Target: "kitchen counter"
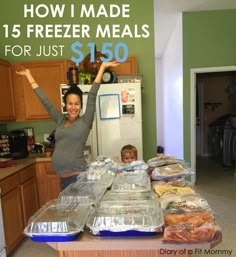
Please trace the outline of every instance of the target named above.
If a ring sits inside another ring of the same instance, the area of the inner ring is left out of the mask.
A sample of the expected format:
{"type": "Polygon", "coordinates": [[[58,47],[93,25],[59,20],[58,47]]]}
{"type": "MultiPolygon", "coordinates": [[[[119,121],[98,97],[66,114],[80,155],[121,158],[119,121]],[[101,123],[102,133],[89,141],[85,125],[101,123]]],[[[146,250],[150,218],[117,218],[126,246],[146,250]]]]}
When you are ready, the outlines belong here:
{"type": "Polygon", "coordinates": [[[21,159],[11,160],[8,162],[12,162],[16,163],[16,165],[11,167],[0,168],[0,180],[4,179],[9,176],[12,175],[36,162],[46,162],[51,161],[51,157],[47,157],[43,154],[31,154],[29,157],[21,159]]]}
{"type": "Polygon", "coordinates": [[[47,244],[58,251],[60,257],[105,257],[109,256],[118,257],[122,256],[125,257],[144,257],[142,256],[153,257],[167,256],[170,257],[190,257],[194,253],[204,252],[204,249],[211,249],[222,241],[221,235],[213,242],[209,243],[187,244],[166,244],[162,243],[162,235],[150,237],[101,237],[92,235],[86,230],[77,240],[69,242],[54,242],[47,244]]]}

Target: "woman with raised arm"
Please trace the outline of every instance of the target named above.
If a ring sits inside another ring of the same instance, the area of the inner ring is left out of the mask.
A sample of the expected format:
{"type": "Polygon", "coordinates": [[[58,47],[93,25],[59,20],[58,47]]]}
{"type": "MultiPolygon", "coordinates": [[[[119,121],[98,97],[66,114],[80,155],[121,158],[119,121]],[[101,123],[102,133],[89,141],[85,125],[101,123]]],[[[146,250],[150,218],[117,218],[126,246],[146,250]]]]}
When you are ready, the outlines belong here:
{"type": "Polygon", "coordinates": [[[76,86],[71,86],[64,97],[65,104],[68,115],[63,114],[58,110],[54,106],[47,97],[37,82],[32,75],[29,69],[23,69],[15,73],[26,77],[32,88],[49,114],[56,123],[55,140],[55,148],[52,157],[52,164],[55,171],[61,178],[60,185],[62,190],[66,188],[70,184],[76,181],[79,174],[85,171],[87,164],[84,157],[84,151],[86,142],[93,123],[96,106],[96,101],[97,93],[100,87],[102,76],[105,70],[111,67],[115,67],[120,64],[116,62],[104,62],[102,63],[90,90],[88,97],[86,109],[85,113],[81,117],[80,114],[82,107],[82,91],[76,86]]]}

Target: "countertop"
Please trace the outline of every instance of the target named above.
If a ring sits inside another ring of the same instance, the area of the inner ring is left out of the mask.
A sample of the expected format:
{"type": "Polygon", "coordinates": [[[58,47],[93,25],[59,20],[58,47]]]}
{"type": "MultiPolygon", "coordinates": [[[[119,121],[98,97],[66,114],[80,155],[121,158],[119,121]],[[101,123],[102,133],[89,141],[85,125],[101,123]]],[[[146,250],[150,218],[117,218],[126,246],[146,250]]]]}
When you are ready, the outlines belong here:
{"type": "Polygon", "coordinates": [[[43,154],[30,154],[29,157],[21,159],[9,160],[9,162],[16,163],[16,165],[11,167],[0,168],[0,180],[1,180],[19,171],[36,162],[46,162],[51,161],[51,157],[47,157],[43,154]]]}

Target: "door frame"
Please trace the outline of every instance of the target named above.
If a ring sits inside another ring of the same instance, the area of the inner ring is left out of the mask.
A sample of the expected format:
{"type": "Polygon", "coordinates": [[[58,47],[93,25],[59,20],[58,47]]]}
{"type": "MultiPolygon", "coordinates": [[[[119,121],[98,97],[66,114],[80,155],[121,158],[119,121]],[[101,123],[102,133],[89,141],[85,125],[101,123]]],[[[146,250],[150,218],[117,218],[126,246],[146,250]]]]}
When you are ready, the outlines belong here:
{"type": "Polygon", "coordinates": [[[202,73],[219,72],[236,71],[236,66],[222,66],[218,67],[208,67],[196,68],[190,69],[190,112],[190,136],[191,142],[190,146],[191,158],[191,167],[194,173],[194,174],[191,178],[191,183],[193,186],[196,182],[196,154],[196,83],[196,79],[197,73],[202,73]]]}

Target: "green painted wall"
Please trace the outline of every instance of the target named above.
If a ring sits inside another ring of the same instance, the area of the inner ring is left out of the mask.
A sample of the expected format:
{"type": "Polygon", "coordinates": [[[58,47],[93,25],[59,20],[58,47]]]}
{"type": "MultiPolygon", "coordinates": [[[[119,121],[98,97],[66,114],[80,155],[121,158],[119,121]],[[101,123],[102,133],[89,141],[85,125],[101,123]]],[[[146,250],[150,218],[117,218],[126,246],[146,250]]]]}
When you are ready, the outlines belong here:
{"type": "MultiPolygon", "coordinates": [[[[0,13],[0,58],[8,60],[12,62],[40,60],[65,59],[69,59],[76,54],[71,49],[71,44],[78,40],[85,46],[89,42],[95,42],[99,51],[103,42],[112,42],[114,46],[119,42],[125,42],[129,50],[129,55],[133,55],[137,56],[138,62],[138,72],[144,74],[143,85],[144,88],[142,96],[143,124],[144,160],[153,157],[156,153],[156,121],[155,94],[155,68],[154,35],[153,0],[145,0],[145,6],[143,1],[131,0],[125,2],[130,5],[130,18],[124,18],[120,17],[116,18],[80,18],[79,13],[81,4],[94,4],[96,10],[102,1],[92,0],[80,1],[70,0],[66,1],[58,0],[41,0],[38,4],[61,4],[66,3],[65,13],[62,18],[58,17],[54,18],[50,16],[45,18],[31,17],[24,18],[23,9],[23,4],[34,4],[36,6],[38,1],[28,0],[19,0],[14,2],[14,9],[12,1],[6,1],[1,4],[0,13]],[[133,34],[136,23],[138,26],[138,34],[142,33],[141,28],[142,24],[148,24],[150,35],[148,38],[131,38],[127,37],[121,38],[75,38],[77,39],[69,38],[60,39],[52,38],[46,38],[42,39],[36,38],[26,38],[26,24],[89,24],[92,36],[97,24],[120,24],[122,29],[125,24],[129,24],[133,34]],[[5,56],[4,49],[6,44],[15,45],[29,45],[32,47],[31,56],[15,56],[11,55],[5,56]],[[39,45],[64,45],[63,56],[34,56],[38,51],[39,45]],[[14,24],[20,24],[22,34],[20,38],[15,39],[11,37],[7,38],[4,35],[3,24],[8,24],[9,28],[14,24]],[[71,18],[68,6],[73,3],[75,7],[75,17],[71,18]]],[[[102,3],[107,7],[111,4],[120,4],[119,0],[103,0],[102,3]]],[[[42,128],[39,133],[52,127],[50,123],[48,126],[47,122],[42,122],[42,128]]],[[[7,125],[12,128],[21,124],[12,123],[7,125]]],[[[31,123],[32,126],[38,127],[40,123],[31,123]]],[[[84,51],[86,56],[88,51],[84,51]]],[[[126,133],[132,133],[130,130],[126,133]]]]}
{"type": "Polygon", "coordinates": [[[186,160],[190,161],[190,149],[191,145],[190,126],[190,69],[195,68],[206,67],[229,66],[236,65],[236,31],[235,27],[236,21],[236,10],[224,10],[222,11],[213,11],[191,12],[183,13],[183,83],[184,87],[183,91],[184,97],[184,156],[186,160]]]}

